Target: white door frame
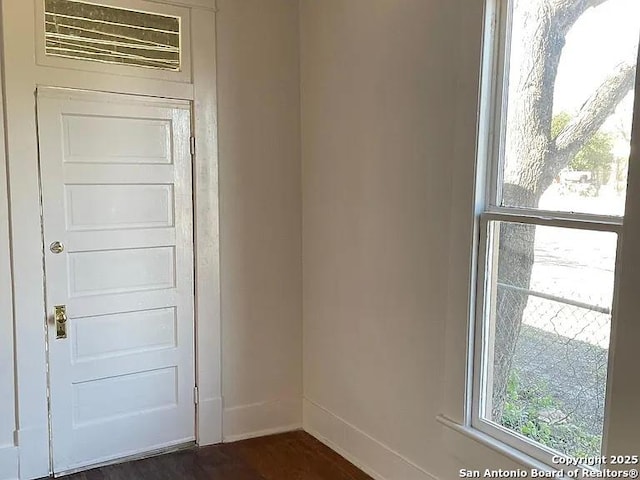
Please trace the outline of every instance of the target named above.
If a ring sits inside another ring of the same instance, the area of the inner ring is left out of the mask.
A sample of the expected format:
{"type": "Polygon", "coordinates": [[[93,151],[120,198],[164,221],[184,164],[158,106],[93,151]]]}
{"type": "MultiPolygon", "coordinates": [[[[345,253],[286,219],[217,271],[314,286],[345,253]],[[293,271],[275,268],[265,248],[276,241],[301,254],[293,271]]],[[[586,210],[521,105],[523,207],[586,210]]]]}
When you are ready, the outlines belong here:
{"type": "MultiPolygon", "coordinates": [[[[40,188],[38,180],[38,142],[35,111],[35,91],[38,86],[48,86],[172,98],[192,101],[196,147],[193,169],[195,278],[196,379],[199,395],[196,417],[196,435],[199,446],[222,442],[221,359],[219,262],[218,181],[215,43],[215,6],[213,0],[151,1],[145,4],[148,11],[179,11],[189,20],[190,38],[182,38],[191,45],[191,82],[161,78],[150,79],[95,71],[78,71],[72,62],[61,61],[59,66],[39,65],[36,60],[36,44],[42,37],[35,14],[40,0],[4,0],[2,4],[2,26],[4,45],[4,79],[9,208],[15,347],[16,403],[17,407],[15,442],[18,454],[20,479],[39,478],[50,474],[49,422],[47,401],[46,316],[44,300],[43,249],[40,210],[40,188]]],[[[145,0],[104,0],[99,3],[139,7],[145,0]]],[[[7,226],[0,222],[0,239],[4,238],[7,226]]]]}

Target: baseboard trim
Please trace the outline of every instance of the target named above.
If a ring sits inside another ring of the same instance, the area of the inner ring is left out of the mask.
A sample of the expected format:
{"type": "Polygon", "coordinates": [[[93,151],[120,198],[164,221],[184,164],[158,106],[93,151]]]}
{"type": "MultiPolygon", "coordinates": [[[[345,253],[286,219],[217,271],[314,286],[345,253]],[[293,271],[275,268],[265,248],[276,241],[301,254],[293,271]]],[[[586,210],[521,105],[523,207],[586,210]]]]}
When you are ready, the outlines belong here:
{"type": "Polygon", "coordinates": [[[270,429],[249,432],[245,434],[231,435],[225,438],[224,443],[231,443],[235,442],[249,439],[262,437],[284,433],[302,430],[302,424],[300,423],[295,424],[287,425],[270,429]]]}
{"type": "Polygon", "coordinates": [[[0,446],[0,480],[16,480],[19,478],[18,461],[18,448],[14,446],[0,446]]]}
{"type": "Polygon", "coordinates": [[[331,412],[327,409],[305,398],[303,402],[303,427],[305,431],[335,451],[376,480],[438,480],[434,476],[387,446],[331,412]]]}
{"type": "Polygon", "coordinates": [[[299,398],[294,399],[285,399],[227,408],[223,412],[223,441],[227,443],[257,437],[302,429],[302,404],[299,398]]]}

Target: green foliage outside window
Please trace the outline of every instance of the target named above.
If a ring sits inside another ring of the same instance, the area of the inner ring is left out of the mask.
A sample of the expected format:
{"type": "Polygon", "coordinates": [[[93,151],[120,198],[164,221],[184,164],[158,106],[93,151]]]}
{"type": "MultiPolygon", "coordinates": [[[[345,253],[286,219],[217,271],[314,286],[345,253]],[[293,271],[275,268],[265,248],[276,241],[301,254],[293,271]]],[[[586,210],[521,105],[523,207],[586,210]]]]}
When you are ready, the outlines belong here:
{"type": "MultiPolygon", "coordinates": [[[[569,163],[568,168],[574,171],[588,171],[592,173],[594,178],[598,185],[607,184],[610,178],[615,159],[613,152],[614,140],[611,134],[597,131],[569,163]]],[[[572,119],[571,115],[565,112],[561,112],[553,118],[551,129],[552,137],[556,137],[569,123],[572,119]]]]}
{"type": "Polygon", "coordinates": [[[595,457],[600,455],[601,436],[589,433],[586,428],[569,420],[569,415],[563,412],[561,404],[553,398],[549,391],[548,386],[542,383],[532,386],[523,385],[517,373],[512,371],[508,382],[506,399],[501,424],[506,427],[524,436],[572,457],[595,457]]]}

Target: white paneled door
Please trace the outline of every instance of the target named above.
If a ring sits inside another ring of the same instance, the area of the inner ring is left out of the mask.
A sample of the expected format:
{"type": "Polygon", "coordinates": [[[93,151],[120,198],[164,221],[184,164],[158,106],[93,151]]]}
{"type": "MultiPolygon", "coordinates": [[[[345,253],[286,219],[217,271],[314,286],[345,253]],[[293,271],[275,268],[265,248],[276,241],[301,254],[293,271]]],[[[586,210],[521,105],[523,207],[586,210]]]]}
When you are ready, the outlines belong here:
{"type": "Polygon", "coordinates": [[[191,189],[190,106],[187,102],[46,88],[38,90],[37,107],[39,136],[48,329],[53,470],[57,474],[195,440],[192,194],[191,189]]]}

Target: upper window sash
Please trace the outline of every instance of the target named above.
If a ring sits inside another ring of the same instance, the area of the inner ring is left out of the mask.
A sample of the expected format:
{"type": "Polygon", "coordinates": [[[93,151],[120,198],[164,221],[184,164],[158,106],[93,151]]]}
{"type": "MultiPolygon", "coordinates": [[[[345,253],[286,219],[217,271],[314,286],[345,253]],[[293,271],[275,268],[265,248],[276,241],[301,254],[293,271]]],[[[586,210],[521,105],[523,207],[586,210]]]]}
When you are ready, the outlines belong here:
{"type": "MultiPolygon", "coordinates": [[[[595,15],[588,11],[580,16],[567,35],[566,45],[549,53],[558,70],[556,75],[551,67],[541,72],[556,79],[536,87],[545,94],[534,95],[522,88],[523,78],[541,73],[540,67],[532,64],[526,45],[533,44],[523,18],[532,12],[525,12],[536,0],[514,9],[515,0],[495,0],[488,2],[487,41],[485,51],[480,152],[487,170],[484,191],[485,207],[499,207],[604,217],[623,217],[633,95],[633,72],[640,34],[640,21],[629,20],[622,28],[626,33],[604,41],[603,53],[592,53],[593,47],[589,43],[573,41],[571,35],[583,36],[588,26],[581,18],[595,15]],[[580,107],[584,104],[590,108],[598,107],[594,116],[598,129],[584,128],[587,116],[580,107]],[[591,95],[605,93],[610,97],[606,108],[597,105],[591,95]],[[535,126],[527,124],[529,118],[521,113],[533,109],[541,115],[535,126]],[[585,83],[589,86],[582,89],[571,89],[573,83],[585,83]],[[575,67],[587,57],[591,60],[588,66],[575,67]],[[532,175],[525,174],[539,167],[543,173],[532,175]],[[629,44],[627,49],[619,48],[622,43],[629,44]],[[628,49],[632,54],[618,53],[628,49]],[[585,132],[577,136],[576,129],[585,132]]],[[[599,27],[612,29],[614,24],[607,15],[602,13],[599,27]]],[[[608,0],[602,8],[623,0],[608,0]]]]}

